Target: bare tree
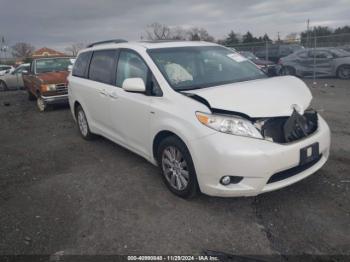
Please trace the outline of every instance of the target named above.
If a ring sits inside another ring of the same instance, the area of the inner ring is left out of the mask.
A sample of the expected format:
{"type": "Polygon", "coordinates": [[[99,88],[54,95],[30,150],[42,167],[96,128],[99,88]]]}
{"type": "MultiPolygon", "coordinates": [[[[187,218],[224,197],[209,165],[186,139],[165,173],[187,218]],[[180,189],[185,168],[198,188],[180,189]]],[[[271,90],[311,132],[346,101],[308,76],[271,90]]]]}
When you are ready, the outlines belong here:
{"type": "Polygon", "coordinates": [[[35,49],[35,47],[28,43],[23,42],[19,42],[12,46],[12,53],[14,57],[21,58],[27,58],[31,56],[35,49]]]}
{"type": "Polygon", "coordinates": [[[186,30],[183,28],[179,26],[175,27],[174,27],[170,29],[170,39],[175,40],[187,40],[188,34],[187,30],[186,30]]]}
{"type": "Polygon", "coordinates": [[[146,38],[149,40],[165,40],[170,38],[170,28],[167,26],[156,22],[152,24],[147,26],[146,31],[146,38]]]}
{"type": "Polygon", "coordinates": [[[194,41],[204,41],[213,42],[215,41],[214,37],[209,34],[207,30],[203,28],[194,27],[188,30],[189,40],[194,41]]]}
{"type": "Polygon", "coordinates": [[[82,43],[74,43],[64,49],[71,54],[73,56],[77,56],[78,52],[86,46],[82,43]]]}

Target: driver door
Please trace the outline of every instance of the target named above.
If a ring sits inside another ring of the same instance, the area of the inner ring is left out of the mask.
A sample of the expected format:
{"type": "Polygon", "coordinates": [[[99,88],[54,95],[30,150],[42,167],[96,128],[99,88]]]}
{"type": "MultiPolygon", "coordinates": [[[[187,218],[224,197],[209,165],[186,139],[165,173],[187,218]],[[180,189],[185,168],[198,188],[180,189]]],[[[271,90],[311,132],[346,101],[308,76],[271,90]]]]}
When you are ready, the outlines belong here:
{"type": "Polygon", "coordinates": [[[142,58],[134,51],[126,49],[122,49],[119,54],[118,64],[117,67],[116,86],[110,95],[110,110],[112,118],[113,129],[119,139],[131,149],[142,155],[147,156],[149,155],[149,128],[152,114],[150,109],[153,96],[145,93],[136,93],[124,91],[122,87],[124,80],[128,78],[141,78],[144,82],[147,88],[151,82],[152,75],[148,67],[142,58]]]}

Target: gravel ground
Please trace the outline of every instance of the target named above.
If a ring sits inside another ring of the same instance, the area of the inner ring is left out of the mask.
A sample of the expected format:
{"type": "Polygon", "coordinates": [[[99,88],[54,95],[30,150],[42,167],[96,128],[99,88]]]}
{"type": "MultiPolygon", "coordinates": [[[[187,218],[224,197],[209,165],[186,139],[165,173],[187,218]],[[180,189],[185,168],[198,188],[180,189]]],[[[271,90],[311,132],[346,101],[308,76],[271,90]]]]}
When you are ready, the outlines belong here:
{"type": "Polygon", "coordinates": [[[0,254],[52,254],[61,251],[65,254],[199,254],[208,249],[242,255],[297,254],[337,254],[350,255],[350,175],[350,81],[326,80],[311,81],[307,81],[314,95],[313,105],[327,120],[332,131],[332,147],[329,161],[322,169],[312,176],[296,184],[281,190],[249,198],[214,198],[203,195],[191,201],[183,200],[171,194],[162,183],[158,169],[140,157],[102,138],[89,142],[81,140],[68,107],[60,107],[45,113],[36,112],[35,103],[28,101],[25,91],[1,92],[0,98],[0,254]]]}

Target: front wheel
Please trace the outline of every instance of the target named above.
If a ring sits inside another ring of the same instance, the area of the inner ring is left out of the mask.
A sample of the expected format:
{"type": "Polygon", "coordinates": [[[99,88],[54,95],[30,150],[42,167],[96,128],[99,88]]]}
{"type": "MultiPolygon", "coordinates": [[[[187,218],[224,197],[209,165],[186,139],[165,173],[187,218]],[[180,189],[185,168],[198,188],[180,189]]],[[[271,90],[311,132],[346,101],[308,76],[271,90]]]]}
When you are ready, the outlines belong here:
{"type": "Polygon", "coordinates": [[[37,107],[40,112],[44,112],[47,108],[47,104],[44,100],[40,95],[38,95],[37,100],[37,107]]]}
{"type": "Polygon", "coordinates": [[[198,184],[195,170],[193,162],[190,154],[185,144],[178,138],[174,136],[171,136],[164,139],[160,144],[158,148],[157,156],[159,165],[161,169],[164,182],[171,192],[175,193],[174,194],[183,198],[191,198],[197,195],[198,191],[198,184]]]}
{"type": "Polygon", "coordinates": [[[350,79],[350,65],[343,65],[339,67],[337,71],[337,77],[341,79],[350,79]]]}

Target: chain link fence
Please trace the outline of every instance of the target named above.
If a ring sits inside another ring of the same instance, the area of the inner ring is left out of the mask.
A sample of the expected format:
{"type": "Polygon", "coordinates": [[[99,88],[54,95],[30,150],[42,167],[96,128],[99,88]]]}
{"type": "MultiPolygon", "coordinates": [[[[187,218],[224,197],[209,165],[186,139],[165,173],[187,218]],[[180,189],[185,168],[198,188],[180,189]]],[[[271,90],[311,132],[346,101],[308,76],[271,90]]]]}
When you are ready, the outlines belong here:
{"type": "Polygon", "coordinates": [[[335,34],[323,36],[316,36],[308,34],[302,38],[292,39],[281,41],[267,41],[248,43],[239,43],[226,46],[234,49],[254,62],[263,63],[262,60],[270,61],[276,63],[276,74],[280,75],[291,74],[306,78],[333,78],[350,79],[350,33],[346,34],[335,34]]]}

